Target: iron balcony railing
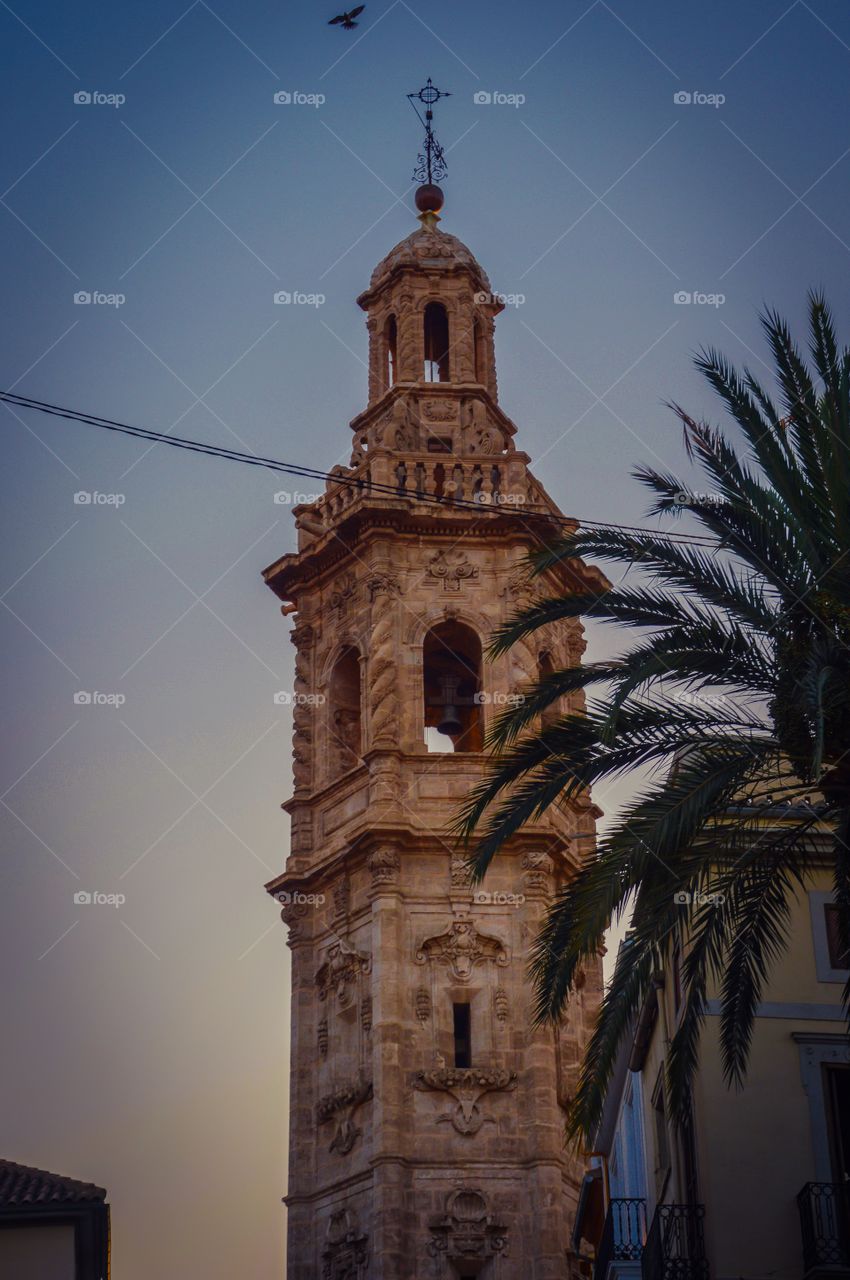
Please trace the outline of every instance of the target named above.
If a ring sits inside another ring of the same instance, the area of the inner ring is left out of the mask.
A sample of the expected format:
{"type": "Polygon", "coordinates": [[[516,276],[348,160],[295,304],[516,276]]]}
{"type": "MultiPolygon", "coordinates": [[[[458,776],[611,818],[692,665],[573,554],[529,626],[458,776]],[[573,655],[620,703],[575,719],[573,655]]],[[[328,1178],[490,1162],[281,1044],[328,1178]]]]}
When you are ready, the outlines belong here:
{"type": "Polygon", "coordinates": [[[647,1235],[645,1199],[636,1198],[615,1198],[610,1201],[598,1249],[594,1271],[594,1280],[606,1280],[609,1263],[617,1261],[640,1261],[647,1235]]]}
{"type": "Polygon", "coordinates": [[[850,1269],[850,1190],[847,1185],[821,1182],[810,1182],[804,1185],[797,1198],[801,1222],[804,1266],[806,1274],[823,1264],[850,1269]]]}
{"type": "Polygon", "coordinates": [[[709,1273],[705,1251],[704,1230],[704,1205],[665,1204],[657,1206],[648,1234],[642,1257],[642,1280],[708,1280],[709,1273]]]}

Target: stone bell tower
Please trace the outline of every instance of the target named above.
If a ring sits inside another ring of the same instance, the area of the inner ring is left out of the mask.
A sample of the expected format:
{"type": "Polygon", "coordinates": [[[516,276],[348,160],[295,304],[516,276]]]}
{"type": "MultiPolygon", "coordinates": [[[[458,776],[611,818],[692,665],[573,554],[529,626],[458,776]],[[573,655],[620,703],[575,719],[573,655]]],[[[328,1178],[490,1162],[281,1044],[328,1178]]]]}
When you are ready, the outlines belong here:
{"type": "MultiPolygon", "coordinates": [[[[556,533],[557,508],[514,445],[515,426],[498,405],[493,323],[502,306],[468,247],[438,228],[439,189],[423,186],[417,194],[421,225],[380,262],[360,299],[369,335],[369,405],[354,421],[351,465],[335,468],[320,500],[295,510],[299,548],[265,570],[265,580],[293,617],[296,655],[291,852],[284,873],[266,887],[283,902],[292,956],[291,1124],[288,1207],[288,1280],[555,1280],[572,1274],[568,1249],[582,1170],[564,1148],[563,1117],[601,990],[597,967],[583,974],[559,1027],[533,1028],[526,958],[547,903],[592,851],[596,811],[589,796],[523,828],[474,892],[448,828],[484,767],[483,741],[491,718],[543,671],[578,660],[584,647],[579,623],[563,623],[491,663],[481,657],[489,637],[530,595],[522,555],[556,533]]],[[[576,561],[550,577],[549,590],[602,586],[601,576],[576,561]]]]}

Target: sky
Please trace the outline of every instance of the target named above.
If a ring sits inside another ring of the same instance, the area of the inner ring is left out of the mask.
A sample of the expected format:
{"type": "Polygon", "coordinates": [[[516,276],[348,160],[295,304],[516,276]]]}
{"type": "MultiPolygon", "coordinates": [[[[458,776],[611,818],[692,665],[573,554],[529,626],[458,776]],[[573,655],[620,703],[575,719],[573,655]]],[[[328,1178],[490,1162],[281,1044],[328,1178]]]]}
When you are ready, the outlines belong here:
{"type": "MultiPolygon", "coordinates": [[[[366,330],[355,301],[376,262],[414,227],[411,177],[421,133],[405,97],[428,78],[453,95],[438,107],[437,129],[449,162],[442,227],[467,242],[509,304],[496,323],[500,399],[547,489],[570,516],[644,522],[648,498],[629,471],[643,461],[689,476],[670,399],[714,418],[717,409],[690,363],[697,347],[713,345],[765,374],[758,309],[773,305],[801,329],[807,288],[824,287],[846,338],[850,316],[850,13],[841,2],[557,0],[535,4],[369,1],[355,31],[327,26],[333,6],[226,0],[103,4],[2,1],[1,305],[8,324],[0,359],[2,388],[128,422],[326,469],[349,457],[349,420],[366,406],[366,330]],[[310,299],[279,305],[276,292],[310,299]]],[[[273,696],[293,681],[289,628],[259,572],[294,546],[291,507],[273,495],[312,486],[3,406],[1,641],[4,659],[0,780],[3,1156],[105,1185],[112,1205],[114,1275],[269,1280],[283,1275],[289,969],[284,927],[263,887],[286,859],[291,715],[273,696]]],[[[611,814],[632,783],[595,798],[611,814]]],[[[590,657],[611,641],[592,634],[590,657]]]]}

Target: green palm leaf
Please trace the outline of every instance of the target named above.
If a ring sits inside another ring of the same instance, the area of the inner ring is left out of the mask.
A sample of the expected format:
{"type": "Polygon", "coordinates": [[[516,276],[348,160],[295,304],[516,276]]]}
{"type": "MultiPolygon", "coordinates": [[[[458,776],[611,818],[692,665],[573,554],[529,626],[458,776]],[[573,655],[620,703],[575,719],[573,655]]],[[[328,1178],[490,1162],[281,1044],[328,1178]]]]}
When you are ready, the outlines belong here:
{"type": "Polygon", "coordinates": [[[685,1116],[709,1000],[719,999],[722,1063],[730,1085],[743,1083],[757,1006],[789,932],[789,904],[825,858],[831,858],[843,940],[850,946],[850,352],[840,348],[824,298],[810,295],[809,367],[783,319],[768,311],[762,322],[777,374],[775,396],[748,369],[739,374],[719,352],[703,349],[695,360],[744,443],[672,405],[684,431],[687,456],[703,473],[709,492],[685,485],[674,473],[640,466],[634,474],[653,494],[652,515],[696,520],[701,538],[684,542],[661,532],[579,527],[528,557],[541,594],[495,632],[489,653],[496,657],[535,635],[543,645],[585,616],[639,635],[617,658],[547,672],[490,725],[488,771],[468,797],[455,824],[476,880],[527,824],[539,821],[549,808],[586,804],[593,786],[644,768],[655,769],[655,780],[639,792],[550,905],[529,958],[538,1020],[566,1017],[578,968],[596,962],[607,926],[631,910],[631,923],[584,1056],[567,1124],[571,1137],[592,1137],[617,1055],[678,932],[684,943],[682,1007],[668,1057],[668,1087],[674,1115],[685,1116]],[[634,569],[630,582],[576,591],[573,568],[588,558],[634,569]]]}

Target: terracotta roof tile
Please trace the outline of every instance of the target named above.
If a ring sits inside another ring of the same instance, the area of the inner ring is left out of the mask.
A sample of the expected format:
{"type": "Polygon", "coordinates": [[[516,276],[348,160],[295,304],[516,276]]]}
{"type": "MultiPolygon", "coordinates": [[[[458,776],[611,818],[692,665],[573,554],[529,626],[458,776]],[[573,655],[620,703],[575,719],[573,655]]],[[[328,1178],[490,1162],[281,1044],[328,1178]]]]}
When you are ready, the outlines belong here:
{"type": "Polygon", "coordinates": [[[0,1208],[44,1204],[105,1201],[106,1191],[98,1186],[6,1160],[0,1158],[0,1208]]]}

